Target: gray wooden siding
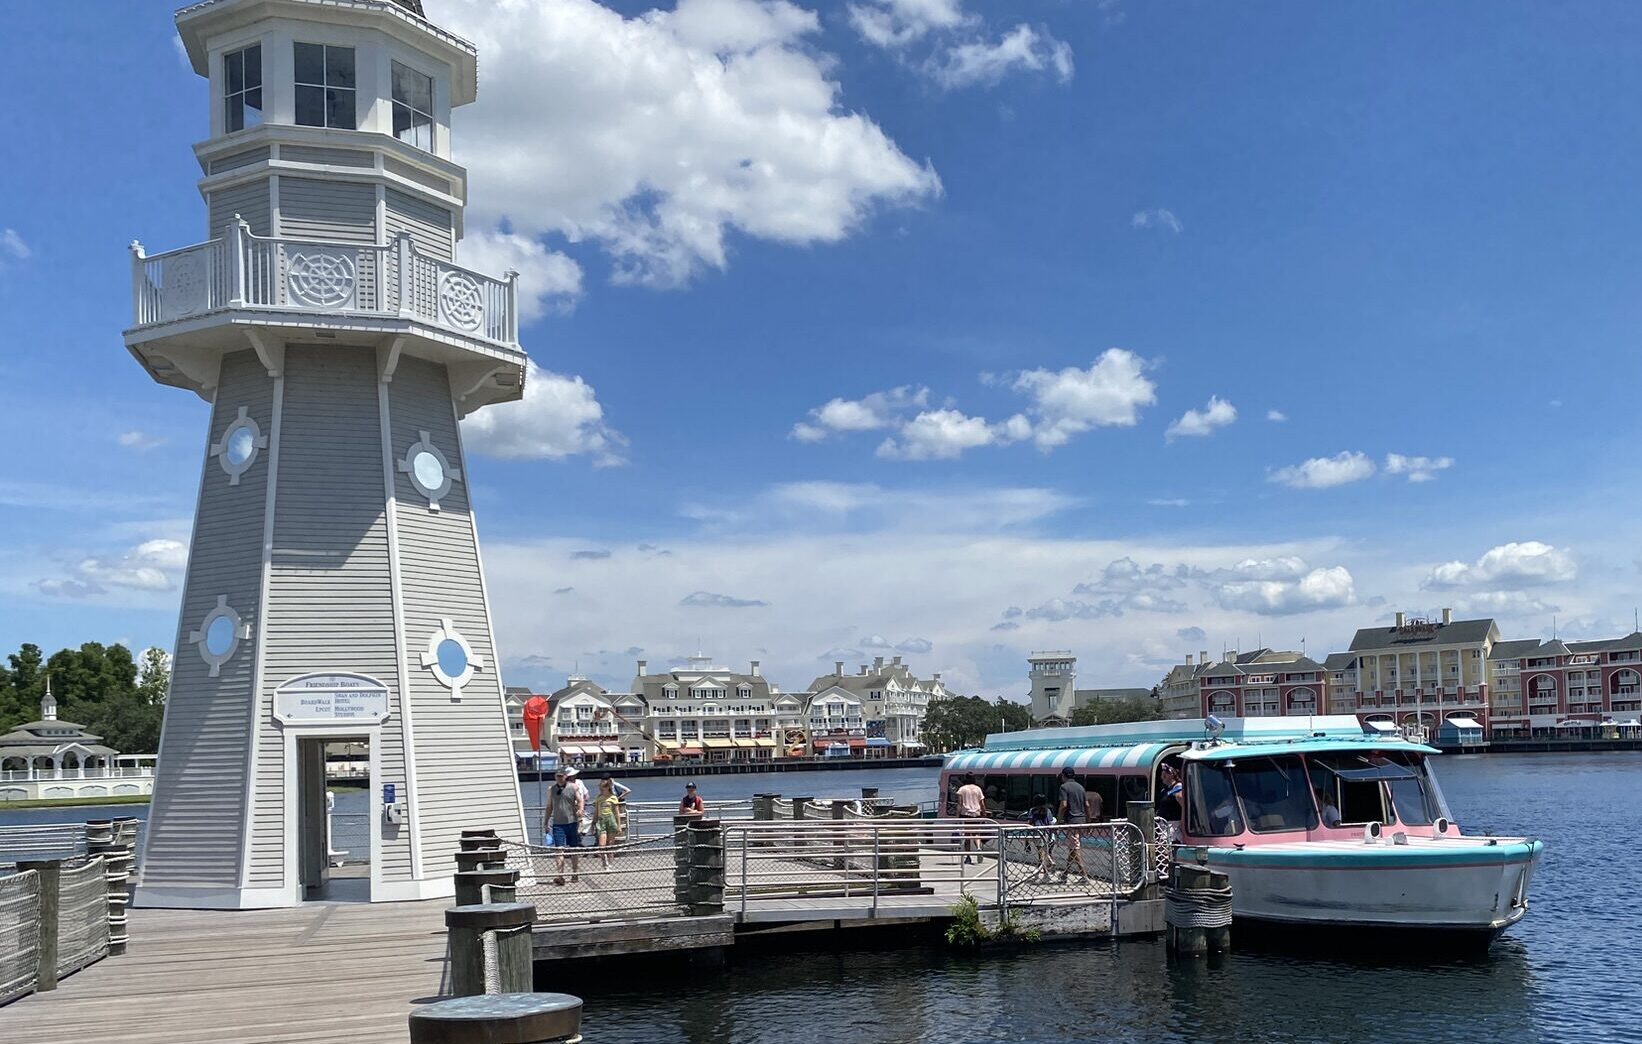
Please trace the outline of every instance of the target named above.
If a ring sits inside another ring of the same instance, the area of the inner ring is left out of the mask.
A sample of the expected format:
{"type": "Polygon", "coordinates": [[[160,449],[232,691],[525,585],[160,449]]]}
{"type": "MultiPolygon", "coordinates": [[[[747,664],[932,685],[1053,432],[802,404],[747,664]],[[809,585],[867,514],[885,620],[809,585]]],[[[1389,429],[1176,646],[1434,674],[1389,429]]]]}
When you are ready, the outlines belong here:
{"type": "Polygon", "coordinates": [[[281,176],[280,181],[280,234],[284,237],[334,243],[374,244],[376,240],[375,219],[375,187],[366,183],[329,181],[281,176]]]}
{"type": "MultiPolygon", "coordinates": [[[[396,472],[398,547],[406,626],[406,654],[410,666],[407,687],[413,710],[423,865],[436,873],[448,866],[462,828],[491,827],[507,838],[518,836],[517,782],[502,705],[503,693],[485,604],[465,482],[455,483],[435,514],[406,476],[396,472]],[[444,618],[450,618],[485,664],[464,688],[460,702],[420,662],[428,640],[444,618]]],[[[399,459],[424,430],[450,461],[466,475],[466,465],[459,457],[448,379],[443,365],[406,357],[389,387],[393,455],[399,459]]]]}
{"type": "Polygon", "coordinates": [[[225,229],[237,212],[248,223],[253,233],[260,236],[271,235],[270,185],[267,178],[243,184],[215,190],[209,194],[207,239],[225,235],[225,229]]]}
{"type": "Polygon", "coordinates": [[[443,193],[449,194],[452,188],[449,181],[396,158],[386,157],[384,161],[384,170],[416,183],[443,193]]]}
{"type": "Polygon", "coordinates": [[[325,147],[281,145],[280,159],[293,162],[354,167],[374,167],[374,153],[357,150],[325,147]]]}
{"type": "Polygon", "coordinates": [[[390,242],[402,233],[408,233],[421,253],[446,261],[454,261],[453,217],[449,209],[416,198],[394,189],[386,189],[385,194],[386,235],[390,242]]]}
{"type": "MultiPolygon", "coordinates": [[[[238,885],[244,824],[244,779],[250,729],[253,667],[261,628],[260,582],[268,455],[264,450],[234,486],[215,459],[207,459],[183,595],[180,627],[159,755],[157,786],[147,825],[147,854],[142,880],[149,885],[200,883],[232,888],[238,885]],[[214,679],[189,637],[221,596],[253,629],[214,679]]],[[[273,381],[248,349],[225,356],[207,440],[214,444],[244,405],[266,435],[271,426],[273,381]]]]}
{"type": "Polygon", "coordinates": [[[211,175],[269,160],[271,151],[268,146],[262,146],[216,157],[209,162],[208,171],[211,175]]]}
{"type": "MultiPolygon", "coordinates": [[[[374,351],[359,348],[293,345],[287,348],[280,462],[270,583],[269,629],[261,719],[266,736],[277,739],[278,727],[271,723],[272,689],[299,674],[337,670],[359,672],[381,680],[390,691],[390,719],[381,727],[381,778],[370,781],[376,790],[384,783],[405,784],[386,521],[382,450],[374,351]]],[[[257,837],[271,842],[253,850],[253,879],[278,883],[279,854],[272,840],[283,835],[283,817],[291,803],[283,788],[283,754],[270,754],[257,760],[257,837]]],[[[408,830],[385,826],[373,816],[370,829],[382,831],[381,858],[384,879],[407,880],[410,876],[408,830]]]]}

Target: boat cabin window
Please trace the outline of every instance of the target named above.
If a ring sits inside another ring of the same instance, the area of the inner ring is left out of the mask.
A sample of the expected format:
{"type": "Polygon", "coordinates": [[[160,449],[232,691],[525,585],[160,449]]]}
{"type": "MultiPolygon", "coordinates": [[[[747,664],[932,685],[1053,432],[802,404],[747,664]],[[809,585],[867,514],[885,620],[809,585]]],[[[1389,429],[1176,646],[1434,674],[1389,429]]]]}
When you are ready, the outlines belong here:
{"type": "Polygon", "coordinates": [[[1192,762],[1187,765],[1186,787],[1187,799],[1187,832],[1196,837],[1220,837],[1243,833],[1243,823],[1237,802],[1230,769],[1226,765],[1216,762],[1192,762]]]}
{"type": "Polygon", "coordinates": [[[1295,755],[1238,759],[1232,769],[1234,784],[1251,829],[1256,832],[1300,831],[1314,829],[1318,823],[1318,814],[1301,760],[1295,755]]]}
{"type": "Polygon", "coordinates": [[[1320,796],[1331,795],[1337,798],[1341,825],[1358,825],[1370,822],[1399,823],[1412,826],[1428,826],[1439,816],[1448,816],[1440,790],[1423,759],[1400,752],[1360,754],[1314,755],[1309,759],[1313,784],[1320,796]]]}
{"type": "Polygon", "coordinates": [[[1368,764],[1359,758],[1315,755],[1308,758],[1309,772],[1324,826],[1358,826],[1373,822],[1389,823],[1384,789],[1376,775],[1364,776],[1359,773],[1368,764]]]}

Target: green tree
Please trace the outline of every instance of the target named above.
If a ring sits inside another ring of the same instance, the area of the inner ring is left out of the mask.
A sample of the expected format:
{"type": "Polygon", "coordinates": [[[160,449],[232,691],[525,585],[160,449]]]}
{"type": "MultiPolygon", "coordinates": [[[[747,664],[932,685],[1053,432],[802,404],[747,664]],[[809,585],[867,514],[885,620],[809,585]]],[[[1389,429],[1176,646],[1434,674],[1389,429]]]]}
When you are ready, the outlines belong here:
{"type": "Polygon", "coordinates": [[[1147,697],[1096,700],[1075,709],[1069,719],[1069,724],[1073,726],[1112,724],[1156,720],[1163,718],[1162,706],[1156,699],[1147,697]]]}
{"type": "Polygon", "coordinates": [[[84,726],[111,747],[126,753],[156,752],[169,672],[167,658],[161,650],[148,650],[141,669],[128,647],[89,642],[76,649],[63,649],[45,659],[37,645],[26,644],[8,658],[9,668],[0,669],[0,733],[37,718],[48,678],[59,707],[58,718],[84,726]]]}
{"type": "Polygon", "coordinates": [[[1012,731],[1028,727],[1031,721],[1026,707],[1001,698],[994,703],[977,696],[959,696],[932,703],[923,726],[924,739],[938,752],[980,746],[988,734],[1003,731],[1012,731]]]}

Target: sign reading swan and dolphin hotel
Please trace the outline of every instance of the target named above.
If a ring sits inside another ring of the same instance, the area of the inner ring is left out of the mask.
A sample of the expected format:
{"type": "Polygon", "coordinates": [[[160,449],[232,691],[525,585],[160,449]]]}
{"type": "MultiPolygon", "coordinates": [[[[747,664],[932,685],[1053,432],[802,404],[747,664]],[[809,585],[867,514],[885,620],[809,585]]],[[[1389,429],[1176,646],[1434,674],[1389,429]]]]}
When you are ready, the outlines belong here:
{"type": "Polygon", "coordinates": [[[522,398],[527,358],[518,340],[517,274],[491,275],[455,264],[468,174],[452,158],[451,111],[476,99],[477,49],[428,20],[418,0],[203,0],[179,10],[175,20],[187,60],[201,80],[210,133],[194,146],[206,214],[193,244],[152,254],[132,245],[133,320],[123,343],[155,382],[194,393],[211,405],[177,643],[136,901],[147,906],[242,908],[295,905],[324,893],[324,745],[365,744],[371,756],[370,899],[377,901],[449,896],[460,830],[487,827],[512,838],[526,835],[468,486],[460,421],[476,410],[522,398]]]}

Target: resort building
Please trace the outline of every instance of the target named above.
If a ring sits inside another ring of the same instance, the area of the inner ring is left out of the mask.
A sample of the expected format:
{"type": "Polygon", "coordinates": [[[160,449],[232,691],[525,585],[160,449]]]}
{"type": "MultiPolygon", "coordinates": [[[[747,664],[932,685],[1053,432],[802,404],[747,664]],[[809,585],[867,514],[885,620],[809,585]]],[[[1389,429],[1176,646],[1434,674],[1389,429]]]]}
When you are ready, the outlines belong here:
{"type": "Polygon", "coordinates": [[[590,765],[618,764],[645,760],[654,756],[647,720],[647,708],[642,697],[632,693],[613,693],[579,675],[571,675],[566,685],[548,697],[550,705],[546,746],[557,754],[561,762],[590,765]]]}
{"type": "Polygon", "coordinates": [[[1198,675],[1199,709],[1195,716],[1217,715],[1221,717],[1307,715],[1321,714],[1325,672],[1322,665],[1298,652],[1264,648],[1250,652],[1229,652],[1198,675]]]}
{"type": "MultiPolygon", "coordinates": [[[[820,692],[810,694],[807,703],[811,751],[817,756],[867,756],[869,744],[863,701],[846,688],[832,684],[820,692]]],[[[888,743],[881,737],[873,737],[879,741],[874,746],[875,750],[887,749],[888,743]]]]}
{"type": "Polygon", "coordinates": [[[844,674],[844,661],[835,661],[834,673],[816,678],[810,685],[810,692],[818,696],[835,691],[854,698],[861,705],[868,748],[890,748],[900,753],[915,753],[923,749],[922,726],[930,703],[948,697],[939,672],[927,680],[916,677],[897,654],[887,664],[882,656],[876,657],[871,667],[863,663],[856,674],[844,674]]]}
{"type": "Polygon", "coordinates": [[[1153,690],[1141,687],[1076,689],[1076,657],[1069,651],[1033,652],[1028,656],[1030,688],[1028,700],[1034,724],[1046,727],[1066,726],[1077,709],[1105,700],[1122,700],[1151,697],[1153,690]]]}
{"type": "Polygon", "coordinates": [[[710,761],[768,761],[785,749],[781,721],[802,721],[803,696],[782,693],[761,675],[759,660],[751,661],[748,672],[738,673],[699,654],[681,665],[661,673],[649,674],[647,661],[639,660],[631,693],[649,709],[646,717],[655,760],[698,757],[710,761]]]}
{"type": "Polygon", "coordinates": [[[1367,723],[1381,722],[1391,727],[1424,726],[1434,739],[1453,739],[1452,733],[1479,740],[1487,725],[1489,705],[1489,654],[1501,638],[1494,619],[1454,620],[1450,609],[1444,609],[1439,620],[1431,621],[1397,612],[1393,626],[1359,629],[1348,650],[1356,659],[1350,669],[1356,713],[1367,723]]]}
{"type": "Polygon", "coordinates": [[[1503,644],[1497,659],[1492,660],[1498,680],[1510,679],[1509,689],[1503,683],[1493,699],[1492,735],[1501,736],[1579,736],[1636,722],[1642,709],[1642,630],[1616,639],[1573,642],[1528,640],[1503,644]]]}
{"type": "Polygon", "coordinates": [[[1351,714],[1356,712],[1357,704],[1355,683],[1357,657],[1351,653],[1331,653],[1323,661],[1325,676],[1327,709],[1329,714],[1351,714]]]}
{"type": "Polygon", "coordinates": [[[1207,650],[1198,652],[1195,661],[1192,653],[1186,653],[1183,664],[1174,665],[1159,684],[1161,705],[1165,717],[1175,719],[1197,717],[1201,716],[1200,680],[1212,665],[1207,650]]]}

